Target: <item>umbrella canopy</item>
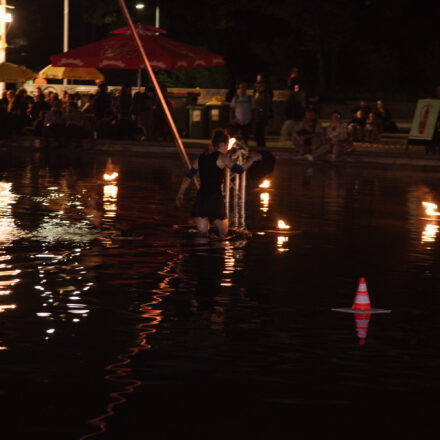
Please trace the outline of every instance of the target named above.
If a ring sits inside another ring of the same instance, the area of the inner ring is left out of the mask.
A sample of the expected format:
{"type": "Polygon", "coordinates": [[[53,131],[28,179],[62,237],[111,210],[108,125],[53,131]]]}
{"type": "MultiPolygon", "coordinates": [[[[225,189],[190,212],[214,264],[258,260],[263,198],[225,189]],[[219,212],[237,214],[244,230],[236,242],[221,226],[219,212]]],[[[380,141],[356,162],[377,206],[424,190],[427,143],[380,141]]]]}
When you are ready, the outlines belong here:
{"type": "Polygon", "coordinates": [[[37,74],[26,68],[26,67],[7,62],[2,62],[4,63],[0,63],[0,82],[7,82],[14,83],[25,82],[33,79],[37,77],[37,74]]]}
{"type": "MultiPolygon", "coordinates": [[[[52,65],[62,67],[88,67],[114,69],[143,69],[145,66],[133,37],[130,33],[121,33],[113,37],[71,50],[51,57],[52,65]]],[[[219,66],[225,64],[223,57],[207,50],[195,47],[191,45],[173,40],[159,34],[150,33],[139,33],[140,39],[151,65],[154,70],[184,69],[219,66]]]]}
{"type": "MultiPolygon", "coordinates": [[[[153,26],[140,23],[136,23],[134,26],[136,30],[139,35],[151,35],[162,34],[167,33],[167,31],[163,29],[153,26]]],[[[130,29],[127,25],[126,27],[119,28],[113,31],[112,32],[112,33],[117,34],[126,34],[130,33],[130,29]]]]}
{"type": "Polygon", "coordinates": [[[79,67],[56,67],[52,65],[49,65],[39,72],[39,76],[43,78],[52,79],[58,79],[81,80],[104,80],[104,75],[95,68],[79,67]]]}

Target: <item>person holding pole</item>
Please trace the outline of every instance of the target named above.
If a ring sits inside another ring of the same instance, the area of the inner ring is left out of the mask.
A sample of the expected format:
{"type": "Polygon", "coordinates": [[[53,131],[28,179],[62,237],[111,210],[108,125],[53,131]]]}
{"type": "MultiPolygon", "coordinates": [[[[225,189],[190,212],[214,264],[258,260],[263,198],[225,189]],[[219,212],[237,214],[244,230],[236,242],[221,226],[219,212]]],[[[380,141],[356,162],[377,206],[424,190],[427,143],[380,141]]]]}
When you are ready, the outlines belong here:
{"type": "Polygon", "coordinates": [[[208,235],[210,223],[214,224],[217,228],[218,234],[221,239],[225,239],[228,232],[228,223],[222,191],[222,186],[224,179],[224,174],[225,168],[229,168],[233,172],[241,174],[251,166],[256,161],[262,158],[261,154],[257,153],[250,155],[242,166],[237,164],[227,155],[229,139],[228,134],[223,130],[219,129],[214,131],[209,148],[209,150],[200,155],[194,162],[191,168],[183,180],[177,195],[176,204],[178,207],[182,207],[184,194],[194,176],[200,171],[200,187],[192,211],[192,216],[195,220],[199,232],[203,235],[208,235]]]}

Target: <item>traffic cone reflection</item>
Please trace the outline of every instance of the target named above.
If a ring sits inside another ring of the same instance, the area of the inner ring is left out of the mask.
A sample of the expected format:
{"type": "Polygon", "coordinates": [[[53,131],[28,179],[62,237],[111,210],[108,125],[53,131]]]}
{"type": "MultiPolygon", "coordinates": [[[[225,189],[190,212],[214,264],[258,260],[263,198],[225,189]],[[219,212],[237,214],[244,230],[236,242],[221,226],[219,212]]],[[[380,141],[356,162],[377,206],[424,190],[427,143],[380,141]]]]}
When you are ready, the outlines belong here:
{"type": "Polygon", "coordinates": [[[112,174],[114,171],[113,165],[110,156],[107,160],[105,172],[107,174],[112,174]]]}
{"type": "Polygon", "coordinates": [[[352,308],[352,310],[365,312],[366,311],[371,311],[371,305],[366,284],[365,278],[360,278],[355,298],[352,308]]]}
{"type": "Polygon", "coordinates": [[[364,345],[366,341],[367,334],[369,322],[370,320],[371,314],[359,313],[355,313],[354,316],[356,327],[356,332],[359,339],[358,344],[360,345],[364,345]]]}

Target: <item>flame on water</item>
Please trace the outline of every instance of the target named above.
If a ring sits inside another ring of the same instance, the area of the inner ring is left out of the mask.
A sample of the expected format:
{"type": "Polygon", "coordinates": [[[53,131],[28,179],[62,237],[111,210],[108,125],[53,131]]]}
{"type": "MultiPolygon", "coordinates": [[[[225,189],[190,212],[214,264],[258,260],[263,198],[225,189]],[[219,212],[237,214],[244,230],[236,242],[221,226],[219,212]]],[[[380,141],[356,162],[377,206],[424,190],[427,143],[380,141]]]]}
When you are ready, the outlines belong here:
{"type": "Polygon", "coordinates": [[[236,138],[233,137],[229,139],[228,146],[228,150],[232,148],[236,142],[236,138]]]}
{"type": "Polygon", "coordinates": [[[426,202],[422,202],[422,203],[425,208],[426,214],[432,216],[436,216],[440,215],[440,212],[437,211],[437,204],[426,202]]]}
{"type": "Polygon", "coordinates": [[[119,175],[115,170],[114,172],[110,174],[106,173],[103,175],[103,179],[106,181],[111,181],[115,180],[118,176],[119,175]]]}
{"type": "Polygon", "coordinates": [[[259,188],[270,188],[271,182],[270,180],[264,180],[259,186],[259,188]]]}
{"type": "Polygon", "coordinates": [[[279,220],[277,224],[278,229],[290,229],[290,226],[286,224],[283,220],[279,220]]]}

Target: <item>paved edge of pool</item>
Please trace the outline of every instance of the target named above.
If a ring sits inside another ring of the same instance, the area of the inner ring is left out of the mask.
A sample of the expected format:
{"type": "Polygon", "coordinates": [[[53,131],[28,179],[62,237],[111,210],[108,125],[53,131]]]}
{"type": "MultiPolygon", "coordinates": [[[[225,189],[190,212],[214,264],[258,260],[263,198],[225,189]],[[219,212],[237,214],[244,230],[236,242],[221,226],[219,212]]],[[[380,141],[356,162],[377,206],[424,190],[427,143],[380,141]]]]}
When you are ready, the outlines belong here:
{"type": "MultiPolygon", "coordinates": [[[[317,163],[340,164],[363,164],[411,167],[436,168],[440,167],[440,154],[426,154],[423,146],[412,146],[406,151],[406,145],[356,144],[357,151],[350,155],[334,162],[327,160],[320,160],[310,161],[298,158],[292,149],[286,146],[280,146],[278,142],[268,140],[267,147],[277,158],[310,165],[317,163]]],[[[101,140],[92,141],[86,140],[80,150],[73,146],[69,148],[73,151],[94,151],[102,153],[123,152],[142,155],[178,155],[178,151],[174,143],[168,141],[160,142],[101,140]]],[[[52,150],[40,148],[41,140],[32,136],[11,136],[0,140],[0,150],[14,150],[50,152],[52,150]]],[[[210,140],[200,139],[182,139],[183,143],[189,155],[200,153],[207,148],[210,140]]],[[[251,141],[250,149],[255,151],[256,147],[251,141]]]]}

